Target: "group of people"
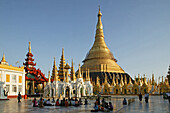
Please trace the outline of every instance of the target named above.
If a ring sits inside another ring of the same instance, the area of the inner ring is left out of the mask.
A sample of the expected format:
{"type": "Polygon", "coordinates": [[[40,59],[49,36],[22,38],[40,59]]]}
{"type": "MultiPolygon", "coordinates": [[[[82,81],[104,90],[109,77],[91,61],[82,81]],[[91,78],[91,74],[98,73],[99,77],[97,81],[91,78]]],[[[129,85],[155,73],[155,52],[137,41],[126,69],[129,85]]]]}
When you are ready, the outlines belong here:
{"type": "MultiPolygon", "coordinates": [[[[144,96],[146,104],[147,102],[148,104],[149,95],[147,92],[144,96]]],[[[140,92],[139,96],[139,100],[142,101],[142,94],[140,92]]]]}
{"type": "MultiPolygon", "coordinates": [[[[33,101],[32,100],[33,106],[34,107],[38,107],[39,106],[41,108],[45,106],[66,106],[64,107],[73,106],[78,106],[83,105],[83,103],[80,97],[79,101],[77,98],[73,99],[74,98],[68,99],[63,98],[62,100],[57,99],[56,102],[54,98],[53,98],[51,102],[49,98],[48,100],[40,98],[41,99],[37,101],[35,97],[33,101]]],[[[85,99],[84,104],[87,105],[88,103],[87,99],[85,99]]]]}
{"type": "Polygon", "coordinates": [[[94,110],[91,110],[91,112],[105,111],[112,111],[113,110],[113,106],[111,102],[107,103],[109,102],[106,102],[104,98],[102,99],[102,103],[100,103],[100,97],[98,97],[95,102],[94,105],[94,110]]]}

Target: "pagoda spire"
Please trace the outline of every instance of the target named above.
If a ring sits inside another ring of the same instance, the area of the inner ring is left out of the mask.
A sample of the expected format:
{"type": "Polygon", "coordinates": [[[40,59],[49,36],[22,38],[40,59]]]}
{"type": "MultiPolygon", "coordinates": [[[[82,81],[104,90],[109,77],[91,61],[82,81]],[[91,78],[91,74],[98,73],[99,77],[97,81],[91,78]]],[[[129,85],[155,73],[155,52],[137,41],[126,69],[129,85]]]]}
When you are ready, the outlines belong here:
{"type": "MultiPolygon", "coordinates": [[[[129,81],[128,86],[131,85],[133,85],[130,77],[129,76],[129,81]]],[[[136,82],[136,77],[135,80],[136,82]]]]}
{"type": "MultiPolygon", "coordinates": [[[[125,74],[124,79],[124,84],[127,85],[127,78],[125,74]]],[[[130,78],[129,77],[129,79],[130,79],[130,78]]]]}
{"type": "Polygon", "coordinates": [[[99,83],[100,80],[98,76],[97,77],[96,82],[97,83],[95,84],[100,86],[100,81],[99,83]]]}
{"type": "Polygon", "coordinates": [[[50,75],[50,70],[48,73],[48,84],[52,83],[51,82],[50,75]]]}
{"type": "Polygon", "coordinates": [[[80,65],[79,63],[79,68],[77,78],[82,78],[80,65]]]}
{"type": "Polygon", "coordinates": [[[71,79],[74,83],[76,80],[76,79],[74,67],[73,58],[72,60],[71,73],[70,71],[71,75],[71,79]]]}
{"type": "Polygon", "coordinates": [[[87,81],[90,81],[90,73],[88,68],[87,72],[88,70],[88,76],[86,77],[88,77],[87,81]]]}
{"type": "Polygon", "coordinates": [[[151,84],[154,85],[155,84],[154,75],[153,73],[152,75],[152,79],[151,84]]]}
{"type": "Polygon", "coordinates": [[[143,84],[144,84],[148,85],[146,80],[145,73],[144,75],[144,79],[143,84]]]}
{"type": "Polygon", "coordinates": [[[104,38],[103,29],[102,21],[101,20],[102,14],[100,10],[100,6],[99,8],[98,17],[98,21],[96,27],[96,37],[99,36],[104,38]]]}
{"type": "Polygon", "coordinates": [[[135,78],[134,84],[137,84],[136,79],[136,75],[135,78]]]}
{"type": "Polygon", "coordinates": [[[51,79],[54,79],[54,81],[57,81],[58,79],[57,69],[55,57],[54,56],[54,61],[53,66],[52,75],[51,79]]]}
{"type": "Polygon", "coordinates": [[[1,62],[6,62],[5,55],[3,52],[3,56],[1,62]]]}
{"type": "Polygon", "coordinates": [[[107,84],[108,84],[107,78],[107,74],[105,74],[105,79],[104,83],[107,84]]]}
{"type": "Polygon", "coordinates": [[[31,53],[31,42],[29,40],[29,53],[31,53]]]}
{"type": "Polygon", "coordinates": [[[118,76],[116,76],[116,85],[118,85],[118,76]]]}
{"type": "Polygon", "coordinates": [[[123,79],[123,75],[121,74],[120,86],[123,87],[124,85],[123,79]]]}
{"type": "Polygon", "coordinates": [[[66,71],[65,72],[66,77],[65,82],[69,82],[68,75],[69,77],[68,69],[69,71],[70,67],[68,63],[67,63],[65,67],[64,67],[66,71]]]}
{"type": "Polygon", "coordinates": [[[115,80],[115,75],[113,75],[112,83],[111,86],[115,86],[116,85],[115,80]]]}
{"type": "Polygon", "coordinates": [[[0,64],[7,65],[8,65],[8,62],[6,62],[5,55],[3,52],[3,56],[1,61],[0,64]]]}
{"type": "Polygon", "coordinates": [[[64,49],[63,47],[62,49],[62,53],[60,61],[59,70],[59,74],[58,72],[59,78],[62,82],[64,80],[64,76],[65,70],[64,68],[66,64],[65,63],[64,49]]]}

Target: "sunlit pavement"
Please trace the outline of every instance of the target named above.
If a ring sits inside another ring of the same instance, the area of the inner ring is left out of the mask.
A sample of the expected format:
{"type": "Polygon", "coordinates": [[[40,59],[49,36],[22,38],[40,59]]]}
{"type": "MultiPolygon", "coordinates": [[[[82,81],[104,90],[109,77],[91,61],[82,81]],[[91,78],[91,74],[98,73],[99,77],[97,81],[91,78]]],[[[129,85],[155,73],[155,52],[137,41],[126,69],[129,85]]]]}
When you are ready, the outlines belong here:
{"type": "Polygon", "coordinates": [[[168,100],[166,99],[165,101],[162,96],[150,96],[149,98],[149,102],[147,103],[146,104],[144,98],[141,103],[138,99],[139,98],[135,99],[135,101],[136,102],[132,103],[123,109],[118,112],[119,113],[170,113],[170,105],[168,100]]]}
{"type": "MultiPolygon", "coordinates": [[[[0,113],[18,113],[18,112],[32,113],[36,112],[37,113],[44,113],[42,112],[49,113],[61,113],[71,113],[69,112],[75,113],[79,113],[77,112],[84,113],[90,113],[93,108],[95,100],[89,100],[90,105],[82,105],[78,107],[71,106],[67,107],[53,106],[45,106],[44,108],[32,107],[32,100],[30,99],[26,100],[22,99],[22,102],[18,104],[17,101],[17,99],[9,99],[11,100],[1,101],[0,102],[0,113]]],[[[123,97],[124,96],[119,96],[121,97],[115,97],[110,100],[108,100],[106,99],[107,102],[112,102],[114,108],[112,112],[119,113],[140,113],[170,113],[170,105],[168,101],[163,99],[162,96],[150,96],[149,101],[149,103],[145,103],[144,98],[142,102],[138,101],[138,97],[135,96],[135,102],[131,103],[130,105],[124,106],[122,105],[123,97]]],[[[132,98],[132,96],[126,96],[127,100],[129,98],[132,98]]]]}

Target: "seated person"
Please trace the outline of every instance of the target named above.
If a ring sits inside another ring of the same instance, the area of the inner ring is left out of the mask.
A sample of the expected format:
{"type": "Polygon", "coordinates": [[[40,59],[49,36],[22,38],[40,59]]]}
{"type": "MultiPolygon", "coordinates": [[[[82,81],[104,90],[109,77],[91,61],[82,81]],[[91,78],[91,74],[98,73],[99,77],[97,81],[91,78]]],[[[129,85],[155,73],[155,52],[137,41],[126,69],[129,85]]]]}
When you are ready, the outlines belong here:
{"type": "Polygon", "coordinates": [[[125,98],[124,97],[123,104],[123,105],[127,105],[127,102],[125,98]]]}
{"type": "Polygon", "coordinates": [[[56,106],[60,106],[59,101],[59,99],[57,99],[56,104],[56,106]]]}
{"type": "Polygon", "coordinates": [[[101,105],[101,109],[99,110],[104,111],[104,109],[103,105],[101,105]]]}
{"type": "Polygon", "coordinates": [[[98,104],[98,100],[97,98],[95,102],[96,104],[97,106],[98,104]]]}
{"type": "Polygon", "coordinates": [[[74,107],[75,105],[75,101],[72,97],[71,99],[71,103],[74,107]]]}
{"type": "Polygon", "coordinates": [[[41,98],[40,97],[39,107],[42,108],[44,107],[43,103],[43,99],[41,98]]]}
{"type": "Polygon", "coordinates": [[[46,106],[51,106],[52,104],[51,105],[50,100],[49,98],[46,102],[46,106]]]}
{"type": "Polygon", "coordinates": [[[69,105],[67,99],[66,99],[65,103],[65,107],[68,107],[69,105]]]}
{"type": "Polygon", "coordinates": [[[112,111],[113,110],[113,106],[111,102],[109,102],[109,104],[108,109],[112,111]]]}
{"type": "Polygon", "coordinates": [[[85,105],[89,104],[88,103],[87,99],[85,99],[85,105]]]}
{"type": "Polygon", "coordinates": [[[79,106],[79,103],[76,97],[75,102],[75,106],[79,106]]]}
{"type": "Polygon", "coordinates": [[[95,102],[94,108],[95,109],[90,111],[92,112],[98,112],[98,106],[95,102]]]}
{"type": "Polygon", "coordinates": [[[33,107],[38,107],[38,101],[37,103],[36,98],[34,98],[33,103],[33,107]]]}
{"type": "Polygon", "coordinates": [[[65,98],[63,98],[61,105],[64,106],[65,106],[65,98]]]}
{"type": "Polygon", "coordinates": [[[68,102],[69,106],[72,106],[71,99],[69,97],[68,102]]]}
{"type": "Polygon", "coordinates": [[[108,108],[108,104],[109,103],[105,102],[105,108],[109,109],[108,108]]]}
{"type": "Polygon", "coordinates": [[[79,105],[82,105],[82,102],[80,97],[79,101],[79,105]]]}

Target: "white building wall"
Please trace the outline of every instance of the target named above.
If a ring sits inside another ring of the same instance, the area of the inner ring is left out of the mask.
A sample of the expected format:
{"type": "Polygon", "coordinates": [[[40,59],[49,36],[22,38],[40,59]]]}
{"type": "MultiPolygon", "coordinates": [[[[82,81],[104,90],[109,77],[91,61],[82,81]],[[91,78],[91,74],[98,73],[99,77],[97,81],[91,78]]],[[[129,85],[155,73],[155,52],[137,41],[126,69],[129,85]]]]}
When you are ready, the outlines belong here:
{"type": "Polygon", "coordinates": [[[21,91],[21,93],[20,91],[21,95],[25,95],[25,70],[23,69],[22,73],[21,71],[17,71],[6,69],[4,69],[0,68],[0,72],[1,76],[0,81],[4,82],[4,83],[3,87],[6,88],[6,85],[9,85],[9,89],[8,96],[17,96],[19,92],[19,86],[22,86],[21,91]],[[10,80],[8,83],[6,80],[6,76],[7,74],[10,75],[10,80]],[[22,83],[19,83],[19,76],[23,77],[22,78],[22,83]],[[14,75],[16,78],[16,82],[13,81],[12,78],[14,75]],[[13,91],[13,86],[16,86],[16,92],[13,91]]]}

